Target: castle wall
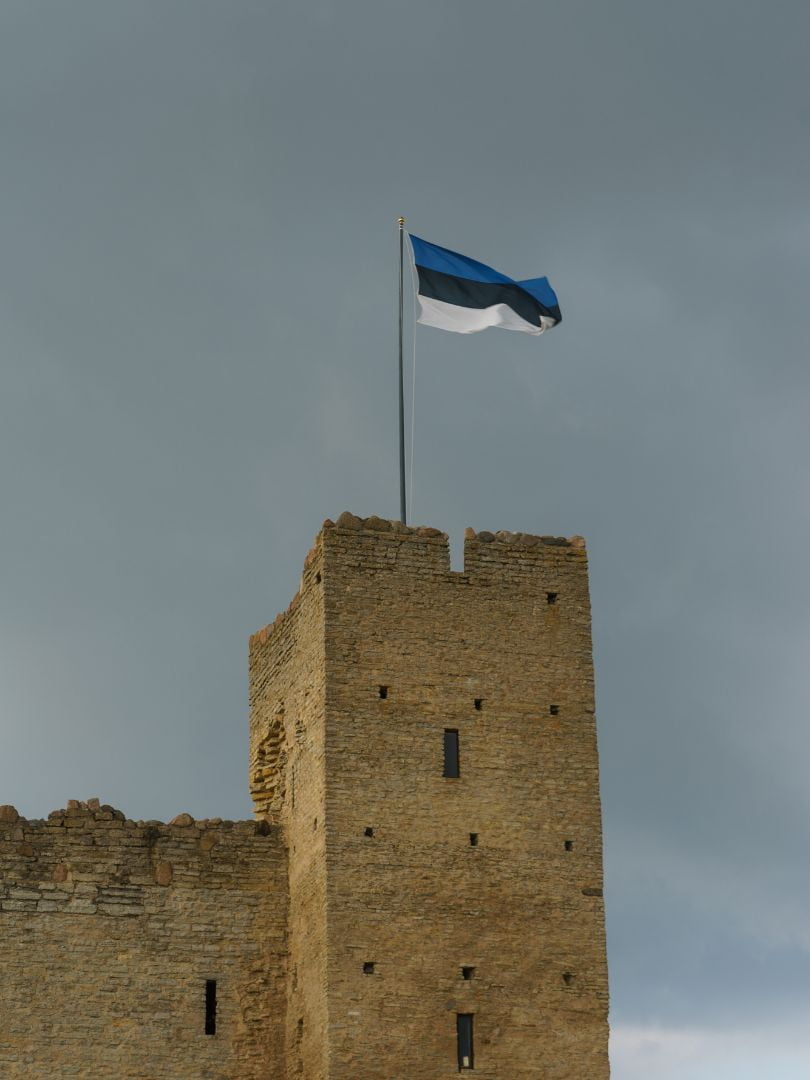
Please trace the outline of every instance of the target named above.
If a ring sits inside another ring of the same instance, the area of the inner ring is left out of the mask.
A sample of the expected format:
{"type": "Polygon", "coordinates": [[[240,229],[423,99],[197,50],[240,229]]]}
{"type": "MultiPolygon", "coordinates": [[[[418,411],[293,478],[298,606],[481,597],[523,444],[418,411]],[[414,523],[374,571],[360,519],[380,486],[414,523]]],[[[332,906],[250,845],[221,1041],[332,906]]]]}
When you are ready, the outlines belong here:
{"type": "Polygon", "coordinates": [[[94,1080],[203,1080],[273,1080],[280,1075],[283,1047],[285,996],[285,935],[288,913],[286,854],[277,828],[254,822],[196,822],[183,814],[170,825],[129,821],[120,812],[92,801],[52,813],[46,821],[19,820],[13,808],[0,808],[0,1075],[6,1080],[49,1080],[66,1077],[94,1080]],[[205,983],[216,979],[216,1034],[205,1035],[205,983]]]}
{"type": "Polygon", "coordinates": [[[328,1004],[326,974],[326,941],[327,911],[325,846],[326,788],[324,705],[324,629],[320,547],[316,547],[307,558],[300,590],[287,610],[269,627],[252,636],[250,644],[250,783],[256,814],[281,824],[287,841],[290,906],[286,992],[285,1076],[291,1080],[317,1080],[327,1074],[328,1032],[328,1004]]]}
{"type": "Polygon", "coordinates": [[[463,572],[450,571],[447,537],[437,531],[345,515],[326,523],[305,563],[300,589],[287,611],[250,639],[250,781],[257,821],[135,822],[97,800],[70,804],[44,821],[24,821],[9,807],[0,807],[0,1076],[9,1080],[68,1077],[111,1080],[447,1080],[458,1073],[456,1015],[474,1017],[475,1074],[483,1080],[607,1080],[607,986],[601,868],[601,833],[586,554],[582,540],[467,532],[463,572]],[[459,735],[460,775],[443,775],[445,733],[459,735]],[[207,1033],[206,984],[216,983],[216,1033],[207,1033]]]}
{"type": "Polygon", "coordinates": [[[607,986],[601,868],[601,834],[586,556],[583,542],[471,533],[466,540],[464,573],[450,572],[446,537],[433,530],[410,530],[378,520],[363,522],[346,515],[322,534],[326,653],[326,806],[330,1080],[436,1080],[457,1075],[456,1013],[474,1014],[475,1075],[482,1078],[578,1080],[607,1078],[607,986]],[[460,777],[442,776],[444,729],[460,732],[460,777]],[[467,981],[462,967],[475,969],[467,981]]]}

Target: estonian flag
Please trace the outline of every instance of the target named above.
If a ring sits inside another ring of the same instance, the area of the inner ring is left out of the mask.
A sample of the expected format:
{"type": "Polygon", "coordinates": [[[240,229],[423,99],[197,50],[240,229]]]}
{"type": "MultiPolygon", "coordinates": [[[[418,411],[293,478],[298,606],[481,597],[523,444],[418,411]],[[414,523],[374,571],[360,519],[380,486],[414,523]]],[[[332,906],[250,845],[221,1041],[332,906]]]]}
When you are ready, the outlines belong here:
{"type": "Polygon", "coordinates": [[[410,235],[413,255],[418,275],[418,293],[421,311],[418,323],[460,333],[474,333],[490,327],[500,327],[539,335],[561,321],[561,313],[556,296],[546,277],[516,281],[481,263],[410,235]]]}

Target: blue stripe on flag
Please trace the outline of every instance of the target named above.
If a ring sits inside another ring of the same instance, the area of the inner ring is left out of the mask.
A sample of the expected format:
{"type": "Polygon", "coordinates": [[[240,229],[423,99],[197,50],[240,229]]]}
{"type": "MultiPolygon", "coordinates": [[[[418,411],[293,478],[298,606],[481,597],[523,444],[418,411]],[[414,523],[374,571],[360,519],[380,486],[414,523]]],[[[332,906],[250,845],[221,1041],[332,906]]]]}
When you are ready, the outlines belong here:
{"type": "Polygon", "coordinates": [[[546,307],[551,308],[559,306],[557,296],[546,277],[517,281],[481,263],[460,254],[427,242],[409,233],[416,265],[468,280],[487,283],[516,284],[546,307]]]}
{"type": "Polygon", "coordinates": [[[558,307],[558,299],[546,276],[540,278],[517,281],[516,284],[536,299],[546,308],[553,308],[558,307]]]}
{"type": "MultiPolygon", "coordinates": [[[[493,283],[514,283],[512,279],[481,263],[462,255],[427,242],[409,233],[416,265],[473,281],[493,283]]],[[[531,281],[532,286],[537,282],[531,281]]],[[[523,283],[517,283],[524,287],[523,283]]]]}

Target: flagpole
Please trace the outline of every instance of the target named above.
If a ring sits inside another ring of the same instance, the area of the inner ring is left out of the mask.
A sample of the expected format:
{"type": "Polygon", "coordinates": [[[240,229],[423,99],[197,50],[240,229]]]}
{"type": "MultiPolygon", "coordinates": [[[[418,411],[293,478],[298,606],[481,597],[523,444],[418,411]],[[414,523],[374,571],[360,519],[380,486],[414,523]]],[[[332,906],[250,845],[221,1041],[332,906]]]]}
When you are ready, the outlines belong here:
{"type": "Polygon", "coordinates": [[[406,524],[406,493],[404,411],[404,375],[403,352],[404,296],[404,217],[398,217],[399,246],[399,306],[398,315],[399,323],[398,346],[399,396],[399,451],[400,473],[400,511],[402,524],[406,524]]]}

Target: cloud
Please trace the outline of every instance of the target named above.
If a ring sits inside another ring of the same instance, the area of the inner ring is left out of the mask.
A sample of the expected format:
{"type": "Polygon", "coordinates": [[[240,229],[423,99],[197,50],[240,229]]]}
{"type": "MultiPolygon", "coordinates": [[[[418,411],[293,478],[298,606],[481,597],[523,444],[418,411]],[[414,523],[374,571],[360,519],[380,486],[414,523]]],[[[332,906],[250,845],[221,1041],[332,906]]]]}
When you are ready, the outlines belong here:
{"type": "Polygon", "coordinates": [[[566,322],[538,342],[494,331],[469,339],[417,330],[416,518],[449,531],[456,551],[465,525],[587,535],[591,573],[604,814],[611,982],[618,1078],[718,1077],[777,1076],[766,1055],[807,1046],[798,1027],[777,1023],[796,1002],[810,1011],[806,849],[808,736],[810,367],[806,361],[808,239],[806,61],[810,6],[802,0],[686,0],[677,8],[641,0],[547,4],[466,0],[287,5],[177,0],[155,18],[137,5],[14,3],[0,6],[4,187],[0,273],[0,485],[3,495],[0,630],[0,714],[4,728],[0,798],[42,815],[64,796],[100,795],[136,816],[246,815],[245,637],[287,605],[319,522],[345,509],[396,516],[395,219],[402,212],[415,232],[519,276],[547,273],[559,292],[566,322]]]}
{"type": "Polygon", "coordinates": [[[704,1029],[697,1027],[675,1027],[622,1025],[613,1029],[611,1036],[611,1063],[613,1080],[802,1080],[810,1074],[810,1033],[805,1022],[750,1029],[704,1029]]]}

